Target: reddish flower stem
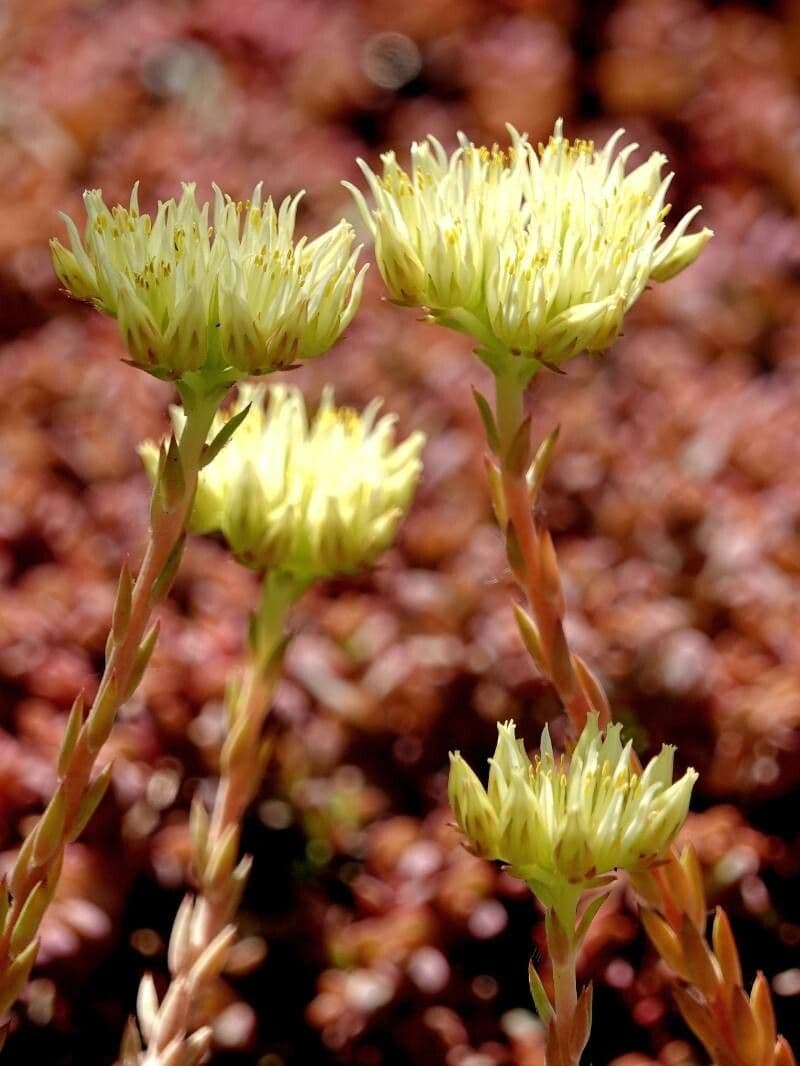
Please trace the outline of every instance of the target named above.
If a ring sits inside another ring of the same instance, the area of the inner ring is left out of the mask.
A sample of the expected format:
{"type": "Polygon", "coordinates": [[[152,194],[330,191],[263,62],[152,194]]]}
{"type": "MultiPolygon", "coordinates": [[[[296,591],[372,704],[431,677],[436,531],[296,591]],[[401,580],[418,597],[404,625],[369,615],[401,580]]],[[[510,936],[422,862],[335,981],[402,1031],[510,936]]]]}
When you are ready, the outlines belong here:
{"type": "Polygon", "coordinates": [[[503,495],[508,522],[514,531],[524,571],[517,579],[538,629],[547,677],[555,687],[576,732],[580,732],[590,711],[598,710],[601,727],[609,723],[608,704],[593,702],[580,680],[574,659],[567,646],[563,625],[563,609],[549,590],[553,583],[542,581],[542,539],[535,523],[531,493],[525,471],[517,472],[509,461],[510,449],[524,423],[523,392],[514,380],[498,377],[496,381],[496,410],[500,449],[499,456],[503,495]]]}
{"type": "MultiPolygon", "coordinates": [[[[670,849],[665,864],[636,881],[644,902],[666,925],[667,934],[650,940],[672,968],[678,967],[675,996],[682,1014],[718,1066],[797,1066],[787,1040],[776,1034],[769,985],[759,976],[748,998],[742,987],[737,950],[724,912],[718,909],[716,923],[727,929],[726,950],[720,957],[716,931],[713,946],[706,940],[706,898],[698,867],[685,865],[674,846],[670,849]]],[[[498,457],[503,506],[508,527],[514,531],[514,556],[509,551],[509,561],[538,632],[539,650],[535,660],[556,689],[575,731],[580,732],[590,711],[598,712],[601,728],[611,721],[610,707],[598,683],[577,656],[569,650],[563,626],[564,615],[556,557],[544,540],[550,535],[537,529],[527,475],[517,469],[513,453],[524,423],[523,390],[512,377],[496,377],[496,421],[499,440],[498,457]]],[[[554,961],[556,1048],[563,1048],[568,1017],[574,1014],[575,977],[568,978],[565,965],[554,961]]]]}
{"type": "MultiPolygon", "coordinates": [[[[4,997],[4,1009],[9,1009],[8,992],[18,983],[15,963],[34,940],[47,905],[55,892],[66,845],[78,834],[83,816],[82,808],[92,787],[91,775],[99,754],[112,729],[119,707],[132,693],[146,632],[157,599],[166,595],[168,580],[154,593],[179,544],[193,500],[202,453],[219,397],[217,393],[197,398],[187,410],[187,418],[178,448],[180,470],[168,507],[153,508],[149,537],[141,569],[130,593],[130,603],[126,622],[112,639],[106,664],[92,707],[81,725],[71,753],[63,751],[59,786],[35,828],[24,841],[8,883],[12,896],[0,937],[0,996],[4,997]],[[30,915],[33,894],[45,904],[30,915]],[[48,827],[46,849],[44,845],[43,827],[48,827]]],[[[29,973],[36,953],[33,949],[27,968],[29,973]]],[[[154,501],[163,485],[155,484],[154,501]]]]}

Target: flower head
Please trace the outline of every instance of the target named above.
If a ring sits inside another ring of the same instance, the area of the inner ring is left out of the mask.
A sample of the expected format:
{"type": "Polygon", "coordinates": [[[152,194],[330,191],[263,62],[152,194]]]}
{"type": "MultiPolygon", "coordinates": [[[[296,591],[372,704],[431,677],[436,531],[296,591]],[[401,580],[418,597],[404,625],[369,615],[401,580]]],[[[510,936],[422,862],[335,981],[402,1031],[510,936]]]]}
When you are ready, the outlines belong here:
{"type": "MultiPolygon", "coordinates": [[[[227,418],[249,409],[233,436],[201,474],[189,528],[198,533],[221,532],[234,554],[245,564],[263,571],[282,571],[301,581],[354,571],[370,563],[389,546],[413,495],[421,470],[422,433],[415,432],[399,445],[394,442],[394,415],[377,416],[381,401],[373,401],[361,415],[352,409],[334,407],[332,391],[327,388],[315,417],[309,421],[302,395],[296,388],[242,385],[232,411],[217,417],[210,439],[223,429],[227,418]]],[[[157,448],[151,442],[141,449],[151,475],[157,463],[157,448]]],[[[172,413],[178,431],[184,415],[176,407],[172,413]]]]}
{"type": "Polygon", "coordinates": [[[435,138],[412,145],[410,173],[399,166],[394,151],[383,154],[380,177],[359,160],[375,201],[371,209],[359,191],[348,185],[374,238],[378,265],[392,297],[400,303],[425,306],[433,319],[475,335],[486,355],[508,352],[550,362],[560,362],[581,351],[605,349],[618,335],[624,316],[650,280],[663,281],[691,264],[711,236],[710,230],[684,235],[699,207],[687,213],[664,240],[664,220],[670,206],[664,202],[672,176],[660,177],[666,158],[657,152],[627,175],[626,162],[637,146],[632,144],[617,152],[621,129],[598,151],[592,142],[565,140],[560,119],[548,143],[535,148],[510,126],[510,149],[477,147],[459,134],[460,145],[450,157],[435,138]]]}
{"type": "Polygon", "coordinates": [[[540,753],[532,764],[512,722],[499,726],[497,747],[491,763],[487,790],[457,752],[451,756],[450,802],[459,826],[479,854],[507,863],[513,872],[545,897],[563,885],[581,886],[614,869],[637,870],[653,862],[664,852],[685,820],[696,773],[692,768],[673,784],[673,748],[666,745],[641,773],[633,768],[630,742],[623,747],[619,724],[600,731],[595,713],[589,718],[570,758],[554,757],[547,727],[542,734],[540,753]]]}
{"type": "Polygon", "coordinates": [[[209,222],[209,204],[198,205],[193,184],[185,184],[180,199],[159,203],[155,217],[140,213],[136,185],[128,206],[107,207],[98,189],[83,194],[87,220],[82,239],[72,219],[64,215],[71,249],[52,239],[51,246],[55,271],[67,291],[116,319],[133,362],[157,376],[176,379],[188,372],[209,368],[217,372],[264,373],[326,352],[352,319],[360,299],[364,269],[357,276],[353,229],[344,221],[315,240],[293,239],[298,197],[285,199],[277,210],[270,199],[263,203],[259,184],[248,202],[235,202],[215,188],[212,226],[209,222]]]}

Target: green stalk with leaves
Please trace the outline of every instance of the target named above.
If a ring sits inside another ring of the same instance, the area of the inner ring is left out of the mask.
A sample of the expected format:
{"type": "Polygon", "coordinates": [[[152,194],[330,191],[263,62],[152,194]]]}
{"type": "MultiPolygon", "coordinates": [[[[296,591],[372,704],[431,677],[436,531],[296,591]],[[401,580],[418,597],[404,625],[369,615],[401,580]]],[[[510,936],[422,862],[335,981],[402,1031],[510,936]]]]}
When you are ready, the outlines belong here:
{"type": "MultiPolygon", "coordinates": [[[[377,418],[380,402],[374,400],[363,413],[334,406],[332,391],[327,388],[314,419],[309,419],[302,395],[294,388],[241,386],[232,415],[242,423],[231,443],[202,473],[189,526],[196,532],[220,533],[238,560],[262,576],[260,603],[250,619],[245,667],[226,693],[227,729],[220,756],[219,784],[210,813],[198,797],[193,803],[190,823],[191,865],[197,891],[185,897],[174,922],[167,955],[171,983],[160,1002],[151,976],[141,980],[136,1019],[127,1028],[120,1056],[122,1063],[146,1066],[193,1066],[202,1059],[210,1044],[211,1030],[196,1011],[203,992],[221,974],[234,939],[236,913],[253,859],[239,854],[243,820],[262,783],[272,746],[267,731],[268,717],[287,642],[286,623],[293,606],[313,582],[365,568],[389,546],[411,502],[420,472],[424,437],[417,432],[395,445],[393,415],[377,418]]],[[[148,469],[156,476],[158,448],[150,443],[141,450],[148,469]]],[[[175,411],[176,432],[181,432],[182,415],[175,411]]],[[[224,431],[221,418],[211,434],[224,431]]]]}
{"type": "Polygon", "coordinates": [[[68,718],[58,762],[58,786],[45,811],[22,845],[10,875],[0,888],[0,1017],[4,1017],[20,992],[36,960],[38,928],[58,885],[65,846],[78,837],[102,798],[110,780],[111,766],[106,764],[95,778],[93,772],[121,705],[134,694],[157,641],[158,627],[150,625],[154,610],[166,596],[179,565],[200,469],[218,455],[245,415],[241,412],[208,435],[219,405],[232,383],[248,373],[265,373],[326,352],[350,321],[360,299],[363,271],[357,275],[353,231],[344,221],[316,240],[294,244],[293,229],[299,196],[285,201],[277,211],[258,186],[246,206],[215,190],[213,226],[209,226],[209,205],[198,205],[193,185],[185,185],[180,199],[160,203],[155,217],[140,213],[136,186],[128,207],[106,207],[99,189],[84,194],[87,219],[83,236],[65,215],[70,247],[51,241],[54,269],[68,293],[116,319],[132,365],[175,384],[181,399],[181,431],[156,453],[148,541],[141,569],[134,582],[126,564],[119,581],[103,676],[88,712],[78,695],[68,718]]]}
{"type": "MultiPolygon", "coordinates": [[[[434,137],[412,146],[409,171],[400,166],[393,151],[382,155],[380,175],[360,162],[375,203],[371,207],[359,190],[350,187],[375,242],[379,268],[395,303],[424,308],[429,321],[473,336],[478,356],[495,377],[495,406],[476,394],[490,452],[486,467],[494,510],[504,536],[509,565],[526,601],[514,609],[522,638],[535,663],[559,694],[577,739],[567,765],[544,772],[549,785],[540,789],[542,768],[552,757],[545,745],[532,768],[522,746],[502,803],[492,777],[498,775],[499,753],[491,763],[488,793],[459,757],[454,756],[450,781],[451,803],[462,830],[478,853],[501,860],[526,881],[545,907],[554,992],[551,1001],[536,973],[531,974],[532,993],[547,1030],[547,1066],[578,1064],[589,1028],[587,997],[576,995],[575,957],[597,901],[587,905],[576,926],[572,908],[552,897],[552,886],[528,875],[515,841],[527,833],[528,856],[545,840],[548,862],[560,866],[565,856],[592,852],[598,834],[616,843],[601,867],[593,863],[584,873],[596,877],[627,869],[645,904],[643,920],[656,948],[677,974],[676,1000],[687,1021],[720,1066],[791,1066],[795,1061],[786,1041],[776,1035],[768,985],[759,976],[749,998],[743,993],[736,948],[725,916],[714,921],[713,948],[705,940],[705,897],[696,858],[689,848],[680,857],[669,843],[685,815],[693,771],[671,786],[664,774],[642,793],[646,775],[629,745],[614,771],[610,760],[584,791],[555,785],[570,778],[587,736],[605,730],[604,745],[617,733],[602,686],[585,662],[569,648],[564,627],[565,607],[553,538],[535,520],[536,501],[555,445],[556,430],[534,451],[524,406],[527,387],[541,369],[558,372],[575,354],[604,351],[618,336],[626,314],[651,281],[664,282],[691,264],[713,234],[707,229],[686,233],[700,207],[693,208],[665,237],[666,195],[672,175],[660,176],[666,157],[656,152],[630,173],[625,169],[636,144],[617,150],[622,130],[599,150],[591,141],[567,141],[559,119],[548,143],[535,148],[511,126],[509,149],[477,147],[461,134],[459,148],[450,156],[434,137]],[[626,853],[633,823],[664,802],[671,812],[654,815],[652,845],[632,863],[626,853]],[[598,824],[591,816],[601,783],[620,772],[629,778],[598,824]],[[673,790],[681,791],[681,817],[674,821],[673,790]]],[[[574,876],[564,871],[565,883],[575,887],[574,876]]]]}

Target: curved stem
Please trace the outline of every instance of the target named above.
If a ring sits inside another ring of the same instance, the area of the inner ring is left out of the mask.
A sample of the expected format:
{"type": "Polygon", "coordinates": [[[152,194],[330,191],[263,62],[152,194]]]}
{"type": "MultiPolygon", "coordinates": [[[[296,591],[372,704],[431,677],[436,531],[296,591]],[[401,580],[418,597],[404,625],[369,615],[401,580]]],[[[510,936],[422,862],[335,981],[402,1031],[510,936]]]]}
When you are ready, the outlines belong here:
{"type": "Polygon", "coordinates": [[[22,845],[8,883],[11,897],[0,935],[0,1010],[8,1010],[35,960],[37,929],[57,886],[64,850],[80,833],[99,802],[108,779],[108,767],[95,782],[90,781],[97,758],[112,729],[119,707],[131,696],[139,682],[157,637],[154,630],[145,636],[155,606],[166,593],[179,560],[182,536],[194,495],[206,438],[222,392],[217,389],[201,395],[188,394],[187,416],[180,440],[172,452],[167,499],[164,478],[159,476],[154,487],[148,543],[138,577],[132,586],[126,567],[122,572],[104,672],[91,708],[84,720],[81,698],[73,706],[59,760],[59,786],[40,819],[22,845]]]}

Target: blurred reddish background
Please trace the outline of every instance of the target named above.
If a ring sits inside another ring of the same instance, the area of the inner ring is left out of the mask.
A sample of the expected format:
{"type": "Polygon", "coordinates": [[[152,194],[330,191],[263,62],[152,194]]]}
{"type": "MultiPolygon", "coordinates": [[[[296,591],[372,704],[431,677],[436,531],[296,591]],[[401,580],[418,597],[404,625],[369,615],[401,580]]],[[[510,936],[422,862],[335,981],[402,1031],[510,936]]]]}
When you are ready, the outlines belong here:
{"type": "MultiPolygon", "coordinates": [[[[260,179],[275,198],[305,187],[301,226],[313,232],[345,215],[360,225],[340,179],[359,180],[354,159],[434,133],[450,146],[460,128],[476,139],[503,139],[507,120],[543,139],[561,114],[570,134],[603,139],[621,124],[647,150],[664,149],[674,166],[676,211],[699,201],[717,236],[693,269],[643,297],[614,351],[542,381],[532,403],[537,430],[563,429],[543,508],[563,560],[574,645],[605,678],[616,709],[644,752],[669,739],[702,774],[686,836],[697,844],[712,900],[730,908],[749,978],[762,967],[773,984],[782,1029],[799,1044],[800,918],[800,222],[800,2],[753,5],[677,0],[402,0],[7,0],[0,10],[0,335],[0,844],[6,861],[53,787],[54,758],[72,697],[97,683],[117,572],[124,557],[140,558],[148,492],[135,450],[138,439],[164,431],[170,389],[123,365],[114,325],[59,295],[49,264],[47,237],[62,230],[59,209],[79,216],[81,189],[98,186],[114,201],[140,179],[143,205],[174,195],[185,178],[244,197],[260,179]]],[[[483,484],[480,429],[468,386],[487,382],[467,343],[386,304],[373,267],[360,316],[334,354],[293,376],[313,400],[326,379],[352,404],[380,393],[407,428],[429,433],[424,483],[399,543],[373,574],[316,590],[302,606],[275,712],[278,754],[245,838],[256,859],[232,976],[213,1001],[218,1063],[492,1066],[540,1066],[542,1037],[527,994],[526,959],[544,944],[539,915],[518,884],[464,852],[450,827],[444,794],[448,748],[459,747],[475,764],[490,754],[495,720],[516,716],[530,743],[559,708],[528,662],[514,628],[502,546],[492,523],[483,484]]],[[[41,963],[23,999],[3,1061],[91,1065],[112,1061],[143,970],[165,977],[165,939],[185,882],[186,808],[193,793],[213,789],[224,677],[239,661],[255,581],[212,542],[192,542],[168,607],[154,664],[114,735],[114,787],[81,844],[70,851],[61,891],[44,928],[41,963]]],[[[664,970],[647,946],[622,888],[598,919],[581,971],[596,983],[592,1063],[690,1065],[706,1061],[671,1006],[664,970]]]]}

